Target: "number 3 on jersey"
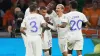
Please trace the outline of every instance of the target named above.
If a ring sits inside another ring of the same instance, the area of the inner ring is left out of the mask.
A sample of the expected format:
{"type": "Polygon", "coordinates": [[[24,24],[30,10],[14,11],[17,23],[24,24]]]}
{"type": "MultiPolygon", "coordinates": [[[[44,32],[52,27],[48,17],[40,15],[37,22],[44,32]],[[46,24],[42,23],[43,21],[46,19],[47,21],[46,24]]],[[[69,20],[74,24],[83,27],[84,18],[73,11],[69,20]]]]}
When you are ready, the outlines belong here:
{"type": "Polygon", "coordinates": [[[30,22],[30,25],[32,28],[31,32],[37,32],[38,28],[37,29],[36,23],[37,22],[34,21],[30,22]]]}
{"type": "Polygon", "coordinates": [[[81,28],[80,23],[82,23],[82,20],[78,20],[77,22],[73,20],[71,20],[70,22],[71,28],[69,29],[73,31],[76,30],[80,30],[81,28]]]}

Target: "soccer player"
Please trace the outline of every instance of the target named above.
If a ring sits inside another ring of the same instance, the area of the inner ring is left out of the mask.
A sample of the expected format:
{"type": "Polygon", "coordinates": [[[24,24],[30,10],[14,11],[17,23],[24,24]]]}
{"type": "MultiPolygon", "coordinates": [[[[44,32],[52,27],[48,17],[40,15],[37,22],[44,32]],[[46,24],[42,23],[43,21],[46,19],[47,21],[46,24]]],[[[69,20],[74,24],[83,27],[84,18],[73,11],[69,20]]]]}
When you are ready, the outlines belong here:
{"type": "Polygon", "coordinates": [[[53,20],[55,20],[55,22],[57,29],[58,34],[59,46],[61,51],[63,55],[63,56],[67,56],[67,43],[65,42],[67,42],[66,38],[67,36],[66,35],[69,29],[68,28],[68,24],[67,26],[68,21],[65,17],[65,14],[63,13],[64,11],[64,6],[62,4],[58,4],[56,7],[56,9],[57,17],[53,20]]]}
{"type": "MultiPolygon", "coordinates": [[[[49,18],[51,23],[53,23],[52,19],[54,19],[57,15],[55,11],[54,10],[55,6],[56,8],[56,3],[53,1],[51,1],[47,6],[47,13],[48,13],[50,18],[49,18]]],[[[51,55],[52,51],[51,53],[52,49],[51,51],[52,48],[52,37],[50,32],[48,33],[51,35],[49,35],[51,38],[50,37],[51,41],[50,39],[51,46],[50,44],[49,54],[51,55]]]]}
{"type": "MultiPolygon", "coordinates": [[[[31,14],[30,11],[29,7],[28,7],[25,12],[24,18],[31,14]]],[[[21,34],[22,37],[26,48],[26,36],[23,34],[21,34]]],[[[37,5],[37,3],[30,0],[29,5],[29,6],[33,4],[36,5],[37,5]]],[[[25,29],[25,31],[26,31],[26,30],[25,29]]]]}
{"type": "Polygon", "coordinates": [[[70,4],[71,11],[64,16],[66,16],[66,20],[67,18],[70,24],[70,31],[68,32],[69,36],[68,34],[69,37],[67,38],[68,44],[69,55],[67,56],[72,56],[70,52],[72,51],[70,50],[76,50],[78,54],[78,56],[82,56],[83,44],[84,41],[83,40],[82,31],[81,33],[82,26],[82,22],[86,23],[88,26],[92,26],[91,25],[86,18],[86,16],[82,13],[77,11],[77,7],[78,5],[76,1],[71,1],[70,4]]]}
{"type": "Polygon", "coordinates": [[[55,1],[51,1],[47,6],[47,11],[51,18],[53,18],[57,16],[57,15],[54,9],[55,9],[56,5],[56,2],[55,1]]]}
{"type": "Polygon", "coordinates": [[[62,4],[58,4],[56,7],[56,10],[57,16],[53,19],[54,27],[55,28],[51,27],[48,23],[48,27],[50,27],[52,29],[57,28],[54,30],[57,30],[58,34],[59,46],[61,51],[63,55],[63,56],[67,56],[67,42],[66,44],[67,40],[66,39],[67,35],[66,35],[69,29],[67,22],[68,24],[68,20],[65,18],[65,14],[63,13],[64,9],[64,6],[62,4]]]}
{"type": "MultiPolygon", "coordinates": [[[[43,38],[43,44],[42,45],[44,46],[42,46],[45,56],[49,56],[50,54],[49,55],[49,50],[51,46],[52,43],[50,42],[52,39],[51,30],[49,29],[43,29],[43,34],[42,32],[43,36],[44,40],[43,38]]],[[[40,7],[40,11],[39,12],[44,18],[47,23],[50,23],[50,19],[48,13],[47,15],[47,11],[46,7],[42,6],[44,7],[40,7]]]]}
{"type": "MultiPolygon", "coordinates": [[[[24,17],[28,16],[30,14],[29,7],[28,7],[25,12],[25,13],[24,17]]],[[[30,6],[32,4],[37,5],[37,3],[30,0],[29,5],[30,6]]]]}
{"type": "Polygon", "coordinates": [[[29,6],[30,12],[31,12],[30,15],[26,16],[23,21],[21,25],[21,30],[20,28],[21,33],[23,33],[26,37],[26,46],[27,44],[26,49],[26,56],[42,56],[42,49],[41,36],[41,27],[46,27],[46,23],[42,15],[37,14],[37,6],[33,4],[29,6]],[[24,32],[24,30],[25,30],[25,31],[24,32]]]}

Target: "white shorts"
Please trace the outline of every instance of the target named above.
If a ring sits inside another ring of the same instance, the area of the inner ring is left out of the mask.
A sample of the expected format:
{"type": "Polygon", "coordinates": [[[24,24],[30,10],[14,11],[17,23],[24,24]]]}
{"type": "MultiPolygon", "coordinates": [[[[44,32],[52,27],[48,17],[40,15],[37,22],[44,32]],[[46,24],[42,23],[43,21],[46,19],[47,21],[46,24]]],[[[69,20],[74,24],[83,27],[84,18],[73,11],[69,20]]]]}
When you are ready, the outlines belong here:
{"type": "Polygon", "coordinates": [[[52,35],[51,30],[48,30],[49,40],[49,46],[52,47],[52,35]]]}
{"type": "Polygon", "coordinates": [[[73,42],[67,42],[68,46],[68,49],[71,50],[83,50],[83,39],[79,40],[73,40],[73,42]]]}
{"type": "Polygon", "coordinates": [[[65,42],[67,42],[65,38],[59,39],[61,38],[58,38],[59,42],[59,47],[62,53],[66,51],[67,51],[67,43],[65,42]]]}
{"type": "Polygon", "coordinates": [[[33,36],[27,35],[27,42],[26,46],[27,44],[26,49],[26,56],[42,56],[42,42],[41,44],[42,40],[41,42],[41,36],[37,35],[39,36],[33,36]]]}
{"type": "Polygon", "coordinates": [[[81,33],[73,32],[68,32],[67,42],[68,46],[68,49],[71,50],[83,50],[83,37],[81,33]]]}
{"type": "Polygon", "coordinates": [[[49,47],[52,47],[52,39],[49,39],[49,47]]]}
{"type": "Polygon", "coordinates": [[[42,49],[50,49],[50,42],[48,41],[42,41],[42,49]]]}
{"type": "Polygon", "coordinates": [[[25,47],[26,47],[27,41],[26,43],[27,40],[25,35],[21,33],[21,35],[23,39],[25,47]]]}
{"type": "Polygon", "coordinates": [[[45,30],[44,35],[44,40],[42,40],[42,49],[50,49],[51,45],[51,39],[49,37],[48,30],[45,30]]]}

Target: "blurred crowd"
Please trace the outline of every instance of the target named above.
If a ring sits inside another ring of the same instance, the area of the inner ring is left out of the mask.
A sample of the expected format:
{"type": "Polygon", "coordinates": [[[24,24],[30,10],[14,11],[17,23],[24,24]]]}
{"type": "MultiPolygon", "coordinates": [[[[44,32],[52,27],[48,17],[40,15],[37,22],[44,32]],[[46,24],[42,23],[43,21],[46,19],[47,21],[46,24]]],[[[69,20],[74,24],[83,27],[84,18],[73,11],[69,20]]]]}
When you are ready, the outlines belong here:
{"type": "MultiPolygon", "coordinates": [[[[36,1],[38,3],[38,7],[45,6],[47,6],[52,0],[0,0],[0,32],[12,32],[14,29],[14,31],[20,28],[20,25],[24,17],[25,12],[28,7],[32,1],[33,2],[36,1]]],[[[83,12],[87,17],[87,18],[92,25],[92,28],[90,29],[96,29],[95,31],[91,30],[93,31],[89,30],[89,32],[84,30],[83,29],[83,33],[87,34],[89,37],[92,31],[92,33],[97,33],[97,29],[100,29],[99,28],[100,26],[100,21],[99,23],[100,19],[100,0],[75,0],[77,1],[79,5],[77,9],[79,11],[83,12]]],[[[64,13],[68,13],[70,10],[69,4],[70,0],[53,0],[56,4],[63,4],[65,6],[64,13]]],[[[98,30],[99,33],[100,30],[98,30]]],[[[14,34],[13,32],[12,34],[14,34]]]]}

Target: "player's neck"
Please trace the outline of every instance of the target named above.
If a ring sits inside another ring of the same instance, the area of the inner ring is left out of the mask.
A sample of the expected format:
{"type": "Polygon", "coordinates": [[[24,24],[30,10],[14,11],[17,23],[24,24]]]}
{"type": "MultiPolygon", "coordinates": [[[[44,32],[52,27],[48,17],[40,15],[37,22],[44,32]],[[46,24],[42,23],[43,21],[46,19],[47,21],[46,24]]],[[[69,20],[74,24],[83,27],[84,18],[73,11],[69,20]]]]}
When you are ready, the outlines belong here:
{"type": "Polygon", "coordinates": [[[38,12],[34,11],[32,12],[30,13],[32,14],[36,14],[38,12]]]}
{"type": "Polygon", "coordinates": [[[62,13],[60,13],[59,12],[58,17],[60,17],[64,14],[62,13]]]}
{"type": "Polygon", "coordinates": [[[71,9],[71,11],[77,11],[77,9],[71,9]]]}

